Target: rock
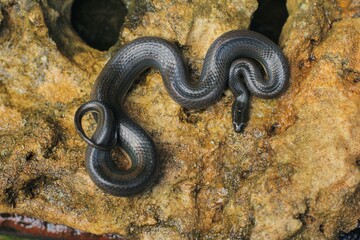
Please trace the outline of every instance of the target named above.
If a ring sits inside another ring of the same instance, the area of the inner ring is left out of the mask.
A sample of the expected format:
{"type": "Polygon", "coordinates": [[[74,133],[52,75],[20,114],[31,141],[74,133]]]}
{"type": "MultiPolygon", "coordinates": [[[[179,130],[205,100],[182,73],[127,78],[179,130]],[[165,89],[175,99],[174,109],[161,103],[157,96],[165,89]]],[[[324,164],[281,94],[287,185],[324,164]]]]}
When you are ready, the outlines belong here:
{"type": "Polygon", "coordinates": [[[286,120],[282,124],[277,135],[270,140],[270,145],[274,153],[271,165],[262,176],[252,197],[252,202],[257,210],[254,217],[261,222],[255,225],[253,239],[260,239],[267,235],[272,239],[281,239],[286,237],[295,236],[299,239],[336,239],[339,231],[354,228],[360,216],[359,173],[358,159],[360,155],[359,134],[359,87],[357,83],[360,76],[359,66],[360,52],[358,46],[360,19],[356,17],[359,13],[359,5],[348,1],[339,1],[335,4],[327,2],[288,1],[289,18],[283,29],[281,44],[291,63],[292,86],[281,101],[287,112],[282,114],[286,120]],[[265,193],[268,200],[264,199],[265,193]]]}
{"type": "MultiPolygon", "coordinates": [[[[208,109],[191,111],[182,108],[172,100],[166,92],[159,74],[152,71],[133,87],[126,101],[126,107],[130,115],[150,132],[158,148],[162,164],[162,177],[151,190],[131,198],[118,198],[106,194],[96,187],[87,174],[84,165],[85,143],[77,136],[73,124],[74,113],[81,104],[88,100],[92,85],[107,60],[124,43],[141,36],[158,36],[176,43],[182,49],[195,77],[199,76],[204,55],[214,39],[228,30],[248,27],[251,16],[257,6],[256,0],[234,0],[222,3],[215,1],[150,1],[126,2],[129,12],[119,40],[109,51],[102,52],[88,46],[74,31],[71,25],[70,12],[72,0],[61,1],[0,0],[0,147],[0,212],[24,214],[98,234],[105,233],[118,233],[129,238],[157,239],[212,238],[288,239],[336,239],[338,231],[354,228],[360,216],[359,169],[360,150],[359,85],[359,6],[353,1],[328,1],[288,0],[289,17],[281,35],[280,44],[289,60],[291,68],[291,87],[283,96],[274,100],[252,99],[250,122],[243,134],[235,134],[232,129],[230,111],[233,98],[228,90],[221,101],[208,109]]],[[[84,124],[90,130],[94,125],[89,118],[84,124]]]]}

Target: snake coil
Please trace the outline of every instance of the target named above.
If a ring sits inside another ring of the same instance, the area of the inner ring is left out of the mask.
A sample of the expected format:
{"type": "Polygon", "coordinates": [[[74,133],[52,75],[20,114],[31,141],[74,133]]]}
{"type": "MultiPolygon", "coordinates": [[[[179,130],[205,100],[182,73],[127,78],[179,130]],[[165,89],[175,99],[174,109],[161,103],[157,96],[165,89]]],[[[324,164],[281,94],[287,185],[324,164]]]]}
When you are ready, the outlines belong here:
{"type": "Polygon", "coordinates": [[[118,196],[130,196],[138,193],[151,186],[157,178],[159,165],[155,145],[148,133],[126,115],[123,109],[124,99],[129,89],[139,74],[149,68],[154,68],[160,71],[165,87],[172,98],[185,108],[205,108],[215,103],[228,85],[235,97],[232,112],[234,130],[238,132],[242,131],[248,118],[249,92],[256,96],[263,98],[270,98],[275,97],[282,93],[287,87],[289,78],[289,69],[288,64],[279,47],[270,40],[260,34],[248,30],[227,32],[215,40],[207,52],[199,81],[191,81],[188,70],[182,55],[176,47],[168,41],[154,37],[146,37],[137,39],[124,46],[112,57],[101,72],[96,81],[91,95],[92,101],[83,104],[77,111],[75,115],[75,126],[79,134],[88,144],[86,152],[86,165],[88,173],[94,182],[107,193],[118,196]],[[118,169],[111,157],[111,152],[115,145],[119,146],[131,160],[131,169],[124,170],[118,169]],[[82,118],[88,112],[96,112],[97,127],[91,139],[86,136],[81,124],[82,118]],[[268,78],[264,80],[259,66],[263,67],[268,78]]]}

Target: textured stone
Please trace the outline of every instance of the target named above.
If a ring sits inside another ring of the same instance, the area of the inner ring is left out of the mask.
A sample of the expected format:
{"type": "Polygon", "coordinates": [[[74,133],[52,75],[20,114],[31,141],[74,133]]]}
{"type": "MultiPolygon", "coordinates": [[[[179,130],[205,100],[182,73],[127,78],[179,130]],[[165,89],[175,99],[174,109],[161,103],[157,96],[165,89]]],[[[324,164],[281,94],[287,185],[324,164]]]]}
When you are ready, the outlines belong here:
{"type": "MultiPolygon", "coordinates": [[[[288,0],[289,18],[282,32],[280,44],[290,62],[291,70],[291,87],[285,94],[276,100],[253,99],[249,125],[243,134],[235,134],[232,129],[230,111],[233,98],[228,90],[220,101],[209,109],[187,111],[171,100],[164,87],[159,74],[152,70],[134,86],[126,100],[126,107],[130,115],[150,132],[158,148],[162,164],[162,175],[155,187],[140,195],[130,198],[118,198],[106,194],[97,188],[86,173],[84,162],[85,143],[77,136],[73,124],[73,115],[79,105],[88,100],[92,85],[105,63],[121,44],[142,36],[159,36],[178,44],[190,65],[194,77],[199,76],[204,56],[211,42],[221,34],[231,29],[246,28],[257,5],[256,0],[208,1],[139,1],[136,5],[128,0],[129,13],[118,43],[105,53],[88,47],[73,30],[70,21],[71,0],[61,1],[0,0],[0,192],[0,212],[24,214],[99,234],[113,232],[130,238],[153,239],[169,238],[254,239],[335,239],[339,231],[352,229],[360,218],[359,168],[360,150],[359,39],[359,6],[356,1],[288,0]]],[[[95,125],[88,119],[84,125],[90,129],[95,125]]]]}

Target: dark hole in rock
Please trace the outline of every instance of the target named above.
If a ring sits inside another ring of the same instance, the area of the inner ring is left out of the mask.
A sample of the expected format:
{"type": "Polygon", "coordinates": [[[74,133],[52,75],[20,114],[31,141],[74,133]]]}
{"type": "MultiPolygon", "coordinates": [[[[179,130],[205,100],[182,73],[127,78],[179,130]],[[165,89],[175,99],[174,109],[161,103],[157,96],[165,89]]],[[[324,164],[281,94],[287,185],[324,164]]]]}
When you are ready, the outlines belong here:
{"type": "Polygon", "coordinates": [[[356,162],[357,166],[359,166],[360,168],[360,159],[357,159],[356,162]]]}
{"type": "Polygon", "coordinates": [[[278,43],[282,28],[288,16],[286,5],[286,0],[258,0],[259,5],[253,16],[250,26],[250,30],[258,32],[266,36],[276,43],[278,43]]]}
{"type": "Polygon", "coordinates": [[[9,25],[10,17],[8,13],[5,9],[0,7],[0,38],[4,38],[2,37],[9,38],[7,37],[11,36],[9,28],[9,25]]]}
{"type": "Polygon", "coordinates": [[[71,13],[71,21],[75,30],[84,41],[90,46],[102,51],[107,50],[118,41],[119,33],[121,28],[124,23],[127,10],[122,1],[118,0],[75,0],[73,3],[71,13]]]}
{"type": "Polygon", "coordinates": [[[42,176],[37,177],[34,179],[32,179],[25,183],[24,187],[21,189],[23,190],[26,197],[34,198],[36,195],[36,191],[43,185],[44,185],[47,179],[45,176],[41,175],[42,176]]]}
{"type": "Polygon", "coordinates": [[[11,207],[14,208],[15,208],[16,204],[16,201],[18,196],[17,192],[13,191],[15,190],[11,188],[7,188],[5,191],[5,200],[4,198],[5,204],[6,204],[11,207]]]}
{"type": "Polygon", "coordinates": [[[0,8],[0,32],[2,27],[2,22],[4,18],[4,16],[3,12],[4,12],[2,8],[0,8]]]}
{"type": "Polygon", "coordinates": [[[276,131],[280,126],[281,125],[277,122],[273,123],[275,124],[272,124],[268,132],[269,135],[272,136],[276,135],[276,131]]]}
{"type": "Polygon", "coordinates": [[[30,160],[34,159],[35,155],[35,153],[30,151],[30,152],[27,153],[25,157],[26,162],[27,161],[31,161],[30,160]]]}

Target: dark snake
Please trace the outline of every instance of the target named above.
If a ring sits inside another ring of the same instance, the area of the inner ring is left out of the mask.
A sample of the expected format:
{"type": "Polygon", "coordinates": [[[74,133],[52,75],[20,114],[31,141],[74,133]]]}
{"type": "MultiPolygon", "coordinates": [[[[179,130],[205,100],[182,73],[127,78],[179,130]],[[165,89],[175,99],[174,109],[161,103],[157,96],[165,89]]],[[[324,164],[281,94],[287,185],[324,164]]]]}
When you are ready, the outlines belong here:
{"type": "Polygon", "coordinates": [[[228,85],[235,97],[232,109],[232,116],[234,129],[237,133],[243,130],[248,118],[249,103],[249,93],[262,98],[272,98],[277,96],[285,90],[289,81],[289,69],[288,64],[280,48],[270,40],[262,35],[248,30],[227,32],[214,41],[206,54],[200,79],[196,81],[191,81],[188,69],[181,53],[171,42],[155,37],[145,37],[137,39],[124,46],[113,56],[102,70],[95,83],[91,97],[92,101],[83,104],[77,111],[75,115],[75,126],[79,134],[88,144],[86,152],[86,168],[92,180],[107,193],[118,196],[130,196],[141,192],[151,186],[159,175],[159,164],[155,145],[148,133],[135,122],[128,117],[123,108],[125,96],[140,73],[149,68],[153,68],[159,70],[166,88],[172,99],[185,108],[192,109],[206,108],[218,101],[228,85]],[[111,156],[112,151],[115,146],[119,146],[131,161],[131,167],[126,170],[119,169],[115,164],[111,156]],[[97,122],[97,127],[90,140],[85,134],[81,124],[83,116],[89,112],[93,112],[97,122]],[[264,79],[261,68],[265,71],[267,79],[264,79]]]}

